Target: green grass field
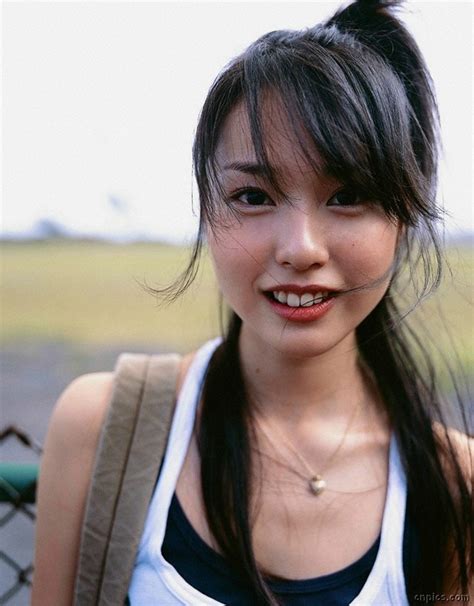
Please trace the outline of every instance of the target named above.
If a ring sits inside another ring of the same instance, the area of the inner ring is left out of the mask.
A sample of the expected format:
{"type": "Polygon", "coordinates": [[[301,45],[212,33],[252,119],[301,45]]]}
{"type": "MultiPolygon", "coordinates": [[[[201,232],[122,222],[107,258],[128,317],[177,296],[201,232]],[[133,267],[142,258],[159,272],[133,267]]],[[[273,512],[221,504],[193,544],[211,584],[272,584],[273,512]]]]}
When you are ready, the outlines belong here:
{"type": "MultiPolygon", "coordinates": [[[[92,344],[154,344],[184,352],[200,344],[203,340],[219,334],[218,309],[218,292],[209,259],[205,252],[197,279],[183,297],[170,307],[158,307],[155,298],[146,292],[136,281],[147,282],[149,286],[169,284],[186,267],[189,249],[157,244],[114,245],[96,242],[51,241],[32,243],[2,243],[1,248],[2,258],[1,341],[50,339],[92,344]]],[[[472,281],[474,266],[472,252],[469,248],[450,249],[448,257],[453,274],[446,273],[445,280],[437,294],[425,302],[411,320],[416,323],[417,316],[423,316],[429,335],[436,346],[449,357],[454,356],[452,342],[460,357],[460,363],[470,376],[474,375],[472,281]],[[443,311],[445,322],[438,320],[438,308],[443,311]]]]}
{"type": "Polygon", "coordinates": [[[116,245],[97,242],[50,242],[2,244],[2,318],[0,340],[49,339],[95,344],[155,343],[183,351],[218,333],[218,323],[214,317],[218,299],[209,261],[205,258],[197,278],[183,297],[170,307],[158,307],[156,298],[147,293],[139,283],[146,283],[150,286],[167,285],[185,268],[189,250],[184,248],[155,244],[116,245]]]}

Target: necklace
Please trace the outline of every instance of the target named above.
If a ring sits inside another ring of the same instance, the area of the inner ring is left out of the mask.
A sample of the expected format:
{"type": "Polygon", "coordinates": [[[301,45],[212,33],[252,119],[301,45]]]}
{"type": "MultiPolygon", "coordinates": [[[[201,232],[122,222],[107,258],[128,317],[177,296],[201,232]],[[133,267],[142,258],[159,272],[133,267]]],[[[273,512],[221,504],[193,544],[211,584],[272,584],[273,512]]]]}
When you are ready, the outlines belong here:
{"type": "MultiPolygon", "coordinates": [[[[327,483],[322,474],[329,466],[345,442],[348,432],[354,421],[362,402],[360,401],[354,408],[349,421],[347,425],[342,439],[335,451],[331,455],[322,469],[317,473],[314,472],[306,460],[293,446],[277,427],[276,430],[282,440],[286,445],[294,454],[306,469],[308,475],[304,475],[292,467],[285,465],[291,471],[306,481],[310,492],[315,496],[319,495],[327,488],[327,483]]],[[[278,451],[277,447],[274,440],[262,424],[257,419],[257,423],[262,433],[274,448],[278,451]]]]}

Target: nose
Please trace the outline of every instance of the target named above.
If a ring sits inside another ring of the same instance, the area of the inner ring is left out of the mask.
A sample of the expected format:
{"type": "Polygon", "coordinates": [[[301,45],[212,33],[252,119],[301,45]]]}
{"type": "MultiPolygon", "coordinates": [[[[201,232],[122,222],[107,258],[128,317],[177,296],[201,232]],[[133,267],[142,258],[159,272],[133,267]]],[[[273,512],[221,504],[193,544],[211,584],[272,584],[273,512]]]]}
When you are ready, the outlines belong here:
{"type": "Polygon", "coordinates": [[[317,217],[318,213],[298,208],[289,208],[284,221],[282,221],[277,240],[275,257],[277,262],[283,266],[300,271],[326,264],[329,258],[329,252],[326,239],[327,237],[321,217],[317,217]]]}

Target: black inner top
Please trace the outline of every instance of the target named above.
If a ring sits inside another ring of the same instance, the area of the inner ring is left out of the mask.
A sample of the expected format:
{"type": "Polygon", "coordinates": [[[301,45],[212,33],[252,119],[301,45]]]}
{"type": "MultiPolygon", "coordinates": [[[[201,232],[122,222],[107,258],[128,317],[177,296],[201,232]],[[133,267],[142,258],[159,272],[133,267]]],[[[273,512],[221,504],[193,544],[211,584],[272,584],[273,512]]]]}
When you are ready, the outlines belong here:
{"type": "MultiPolygon", "coordinates": [[[[258,604],[258,600],[248,583],[239,571],[233,569],[224,557],[207,545],[194,529],[185,514],[175,493],[170,506],[162,552],[164,557],[188,583],[204,594],[230,606],[246,606],[258,604]]],[[[376,559],[380,542],[380,536],[363,556],[345,568],[333,573],[303,580],[268,580],[269,586],[277,595],[281,603],[286,606],[307,606],[311,605],[338,606],[349,603],[359,594],[367,579],[376,559]]],[[[408,514],[408,498],[403,539],[403,565],[406,583],[415,573],[418,550],[416,535],[408,514]]]]}

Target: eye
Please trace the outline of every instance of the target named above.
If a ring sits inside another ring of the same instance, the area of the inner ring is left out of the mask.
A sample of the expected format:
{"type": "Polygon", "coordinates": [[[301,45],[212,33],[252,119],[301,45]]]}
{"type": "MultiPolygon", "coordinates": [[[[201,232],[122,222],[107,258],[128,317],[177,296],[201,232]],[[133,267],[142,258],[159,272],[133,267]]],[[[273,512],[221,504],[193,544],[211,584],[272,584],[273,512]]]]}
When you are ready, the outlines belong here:
{"type": "Polygon", "coordinates": [[[351,207],[359,205],[363,203],[364,199],[355,191],[344,188],[335,193],[327,202],[327,206],[351,207]]]}
{"type": "Polygon", "coordinates": [[[267,206],[264,201],[271,202],[270,199],[265,192],[259,189],[255,188],[243,188],[233,194],[230,199],[235,201],[242,202],[245,206],[254,207],[267,206]]]}

